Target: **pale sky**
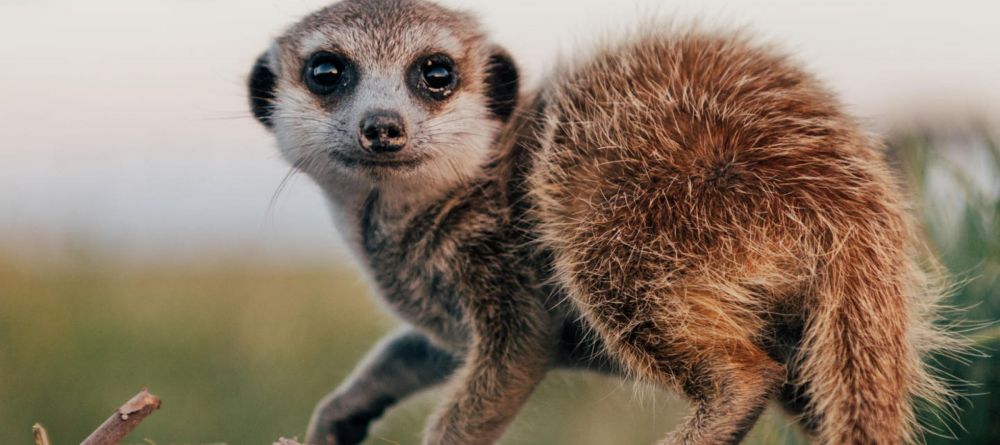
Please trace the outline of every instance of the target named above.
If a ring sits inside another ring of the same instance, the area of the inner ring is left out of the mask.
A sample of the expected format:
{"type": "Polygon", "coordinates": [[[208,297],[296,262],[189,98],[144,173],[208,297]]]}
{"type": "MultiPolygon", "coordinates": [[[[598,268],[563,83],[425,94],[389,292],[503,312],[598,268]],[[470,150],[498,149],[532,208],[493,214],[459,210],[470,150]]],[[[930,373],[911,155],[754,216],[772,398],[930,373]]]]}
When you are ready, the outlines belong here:
{"type": "MultiPolygon", "coordinates": [[[[277,156],[270,136],[248,116],[243,81],[253,60],[286,25],[328,2],[311,0],[0,0],[0,246],[60,246],[69,241],[109,247],[139,256],[192,252],[207,248],[274,256],[336,256],[339,251],[322,201],[304,176],[292,183],[269,210],[272,195],[287,170],[277,156]]],[[[951,116],[984,113],[1000,117],[1000,2],[993,0],[856,0],[630,1],[586,0],[443,1],[478,12],[499,43],[505,45],[519,61],[528,79],[538,79],[558,53],[573,54],[573,49],[653,15],[684,22],[695,17],[716,25],[744,25],[789,50],[838,92],[854,113],[876,130],[909,115],[951,116]]]]}

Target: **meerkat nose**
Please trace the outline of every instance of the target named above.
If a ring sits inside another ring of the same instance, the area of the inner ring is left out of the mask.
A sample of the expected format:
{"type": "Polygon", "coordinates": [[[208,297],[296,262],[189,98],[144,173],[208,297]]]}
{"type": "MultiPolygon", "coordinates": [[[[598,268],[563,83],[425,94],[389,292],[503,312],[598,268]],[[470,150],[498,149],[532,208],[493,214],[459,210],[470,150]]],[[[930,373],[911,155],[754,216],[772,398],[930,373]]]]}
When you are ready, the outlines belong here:
{"type": "Polygon", "coordinates": [[[384,110],[369,113],[360,123],[359,134],[360,143],[363,148],[374,153],[390,153],[399,151],[406,145],[407,139],[405,125],[401,116],[397,112],[384,110]]]}

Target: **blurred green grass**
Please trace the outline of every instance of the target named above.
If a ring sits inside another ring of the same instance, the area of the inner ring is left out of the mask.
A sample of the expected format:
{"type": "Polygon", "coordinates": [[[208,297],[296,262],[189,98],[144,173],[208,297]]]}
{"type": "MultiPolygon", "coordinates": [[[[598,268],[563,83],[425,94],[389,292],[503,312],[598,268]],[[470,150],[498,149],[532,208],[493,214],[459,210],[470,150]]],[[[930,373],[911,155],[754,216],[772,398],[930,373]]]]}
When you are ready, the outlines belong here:
{"type": "MultiPolygon", "coordinates": [[[[395,323],[376,306],[356,271],[343,266],[308,264],[283,265],[222,256],[185,264],[129,264],[85,250],[50,263],[24,261],[0,250],[0,444],[30,443],[32,423],[43,422],[58,445],[81,440],[114,409],[143,386],[164,399],[163,409],[147,420],[126,442],[140,443],[147,438],[158,444],[264,444],[278,437],[300,435],[314,403],[343,379],[368,348],[395,323]]],[[[918,209],[929,239],[949,269],[968,279],[951,301],[958,306],[974,306],[961,316],[971,320],[992,321],[1000,315],[1000,192],[1000,153],[985,133],[971,133],[995,163],[985,191],[953,166],[946,155],[954,144],[933,134],[916,132],[892,139],[892,154],[923,203],[918,209]],[[962,198],[933,196],[943,181],[954,183],[962,198]]],[[[585,373],[552,372],[513,426],[505,444],[653,444],[681,420],[686,408],[684,401],[655,390],[585,373]]],[[[1000,417],[1000,398],[991,395],[1000,389],[1000,361],[986,356],[973,358],[970,367],[942,358],[942,366],[958,377],[981,385],[965,392],[988,394],[971,396],[961,401],[964,430],[956,430],[960,442],[929,438],[931,443],[1000,444],[1000,430],[992,421],[1000,417]]],[[[401,405],[373,430],[369,444],[417,444],[424,420],[436,399],[433,391],[401,405]]],[[[748,439],[749,444],[804,444],[790,420],[771,408],[748,439]]],[[[995,329],[978,340],[987,350],[1000,346],[995,329]]]]}
{"type": "Polygon", "coordinates": [[[973,125],[962,131],[903,131],[889,141],[890,150],[919,203],[917,210],[928,243],[959,284],[946,303],[961,310],[947,312],[943,323],[954,323],[970,337],[977,351],[963,360],[945,357],[938,357],[934,364],[954,383],[957,391],[967,395],[958,401],[960,425],[949,422],[934,422],[936,429],[959,440],[932,436],[928,438],[928,444],[1000,444],[1000,395],[1000,359],[997,355],[1000,344],[1000,328],[996,325],[1000,317],[1000,148],[996,135],[986,127],[973,125]]]}
{"type": "MultiPolygon", "coordinates": [[[[8,259],[0,264],[0,440],[4,444],[29,443],[32,422],[43,422],[57,444],[79,441],[134,392],[146,385],[164,400],[163,409],[147,420],[128,440],[132,444],[148,438],[159,444],[207,443],[262,444],[281,436],[300,435],[314,403],[344,378],[369,347],[394,324],[368,297],[365,286],[350,269],[325,266],[284,267],[228,260],[197,266],[134,267],[85,256],[63,261],[62,266],[27,266],[8,259]]],[[[612,379],[580,373],[553,372],[520,417],[506,444],[573,444],[652,443],[679,421],[684,409],[683,401],[612,379]]],[[[373,431],[370,443],[417,444],[424,419],[434,405],[434,391],[403,404],[373,431]]],[[[787,420],[776,415],[753,434],[767,444],[793,434],[787,420]]]]}

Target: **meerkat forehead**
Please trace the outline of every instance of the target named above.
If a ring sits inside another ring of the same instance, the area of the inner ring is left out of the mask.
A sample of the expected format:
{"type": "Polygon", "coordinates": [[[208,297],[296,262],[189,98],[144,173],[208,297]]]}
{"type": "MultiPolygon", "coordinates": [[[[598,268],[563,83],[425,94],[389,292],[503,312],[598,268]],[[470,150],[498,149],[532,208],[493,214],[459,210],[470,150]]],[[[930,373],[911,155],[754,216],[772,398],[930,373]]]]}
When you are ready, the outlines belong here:
{"type": "Polygon", "coordinates": [[[356,58],[377,67],[388,67],[408,62],[414,55],[423,52],[442,52],[461,58],[478,45],[484,38],[477,20],[467,13],[453,10],[422,0],[343,0],[310,15],[291,28],[285,35],[278,39],[278,43],[291,57],[304,58],[317,51],[334,49],[349,57],[356,58]]]}

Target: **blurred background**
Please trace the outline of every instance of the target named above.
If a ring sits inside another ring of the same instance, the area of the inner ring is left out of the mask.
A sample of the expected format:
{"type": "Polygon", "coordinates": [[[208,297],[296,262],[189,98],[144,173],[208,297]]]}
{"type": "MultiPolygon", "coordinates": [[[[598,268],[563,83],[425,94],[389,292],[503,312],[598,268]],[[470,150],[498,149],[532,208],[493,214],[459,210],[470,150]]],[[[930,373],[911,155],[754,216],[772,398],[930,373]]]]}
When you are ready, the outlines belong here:
{"type": "MultiPolygon", "coordinates": [[[[282,29],[327,0],[0,0],[0,444],[30,443],[32,423],[45,423],[57,444],[79,442],[114,409],[144,385],[164,399],[163,408],[128,438],[129,443],[186,444],[253,444],[301,434],[314,403],[341,380],[377,338],[395,325],[377,306],[334,233],[320,195],[306,178],[293,177],[282,187],[288,169],[278,157],[268,134],[249,116],[243,79],[254,59],[282,29]]],[[[518,58],[530,86],[542,76],[556,54],[572,55],[572,49],[652,16],[750,28],[789,50],[840,94],[849,110],[889,142],[891,158],[908,184],[930,246],[962,283],[949,303],[969,309],[947,317],[973,321],[965,325],[982,352],[961,362],[941,357],[938,367],[962,381],[961,424],[931,421],[942,437],[929,437],[931,443],[1000,444],[1000,361],[989,356],[1000,344],[1000,332],[989,324],[1000,315],[1000,154],[997,143],[1000,114],[1000,3],[985,0],[781,1],[529,0],[483,1],[445,1],[477,12],[496,38],[518,58]]],[[[552,373],[519,418],[505,444],[653,444],[679,421],[685,402],[655,390],[586,374],[552,373]]],[[[417,444],[421,425],[436,396],[432,391],[400,406],[375,428],[368,444],[417,444]]],[[[747,441],[754,444],[804,443],[788,419],[771,409],[747,441]]]]}

